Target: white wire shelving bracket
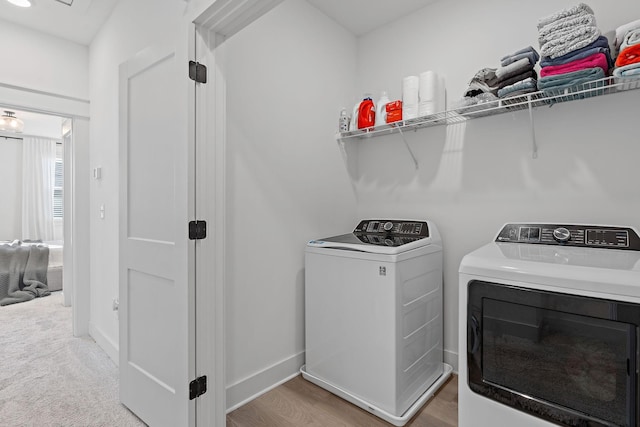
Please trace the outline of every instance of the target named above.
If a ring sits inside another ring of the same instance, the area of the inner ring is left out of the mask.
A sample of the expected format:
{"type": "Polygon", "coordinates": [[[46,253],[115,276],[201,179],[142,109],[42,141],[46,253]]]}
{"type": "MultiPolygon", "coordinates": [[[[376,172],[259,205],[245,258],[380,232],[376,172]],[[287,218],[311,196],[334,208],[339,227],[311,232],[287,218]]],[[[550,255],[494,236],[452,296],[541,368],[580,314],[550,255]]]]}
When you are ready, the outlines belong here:
{"type": "Polygon", "coordinates": [[[640,89],[640,76],[633,76],[629,77],[607,77],[560,90],[548,89],[517,96],[497,99],[473,105],[456,108],[430,115],[379,126],[339,133],[335,136],[342,144],[351,140],[369,138],[399,133],[417,168],[419,163],[404,136],[406,131],[435,126],[454,124],[481,117],[490,116],[527,109],[529,113],[532,143],[532,157],[537,159],[538,153],[533,112],[534,108],[545,106],[550,107],[556,104],[577,100],[623,92],[629,90],[640,89]]]}

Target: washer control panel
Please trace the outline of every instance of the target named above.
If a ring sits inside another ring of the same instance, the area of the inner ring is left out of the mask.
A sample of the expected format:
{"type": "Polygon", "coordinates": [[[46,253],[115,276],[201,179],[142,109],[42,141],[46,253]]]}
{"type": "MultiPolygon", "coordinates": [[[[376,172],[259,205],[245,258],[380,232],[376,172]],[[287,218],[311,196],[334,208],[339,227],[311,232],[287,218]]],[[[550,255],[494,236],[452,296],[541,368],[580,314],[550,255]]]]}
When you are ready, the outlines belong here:
{"type": "Polygon", "coordinates": [[[396,247],[429,237],[428,223],[421,221],[399,220],[375,220],[362,220],[354,230],[353,233],[361,242],[376,245],[396,247]]]}
{"type": "Polygon", "coordinates": [[[390,235],[397,235],[419,237],[429,237],[428,225],[426,222],[401,220],[362,220],[358,225],[353,232],[355,234],[365,233],[366,234],[378,233],[390,235]]]}
{"type": "Polygon", "coordinates": [[[504,226],[496,238],[495,242],[506,242],[539,244],[616,249],[636,250],[640,251],[640,238],[634,229],[627,227],[580,225],[512,223],[504,226]]]}

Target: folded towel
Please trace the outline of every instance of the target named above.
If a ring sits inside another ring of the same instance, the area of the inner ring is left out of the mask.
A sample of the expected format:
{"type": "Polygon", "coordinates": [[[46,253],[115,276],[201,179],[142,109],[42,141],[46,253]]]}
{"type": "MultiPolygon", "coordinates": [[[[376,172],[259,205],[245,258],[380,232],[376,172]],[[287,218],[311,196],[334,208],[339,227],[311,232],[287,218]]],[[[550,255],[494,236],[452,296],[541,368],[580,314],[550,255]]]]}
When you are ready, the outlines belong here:
{"type": "Polygon", "coordinates": [[[542,45],[555,38],[561,37],[566,33],[578,27],[597,27],[596,20],[594,15],[585,13],[585,14],[573,17],[565,18],[548,25],[539,30],[538,36],[540,45],[542,45]]]}
{"type": "Polygon", "coordinates": [[[621,51],[616,60],[615,65],[619,67],[635,63],[640,62],[640,44],[632,45],[621,51]]]}
{"type": "MultiPolygon", "coordinates": [[[[604,79],[605,75],[601,68],[597,67],[595,68],[585,69],[569,73],[553,75],[539,79],[537,85],[540,90],[547,96],[552,96],[564,93],[565,89],[567,89],[571,92],[576,92],[584,89],[583,84],[597,80],[604,79]]],[[[598,86],[604,86],[604,81],[597,83],[598,86]]],[[[579,96],[582,98],[587,96],[579,96]]]]}
{"type": "Polygon", "coordinates": [[[601,34],[600,30],[596,27],[579,27],[556,39],[551,40],[541,46],[541,55],[552,58],[556,58],[567,54],[573,51],[584,47],[594,42],[601,34]]]}
{"type": "Polygon", "coordinates": [[[619,49],[623,42],[626,33],[632,30],[640,28],[640,19],[628,23],[618,27],[615,32],[616,34],[614,44],[617,49],[619,49]]]}
{"type": "Polygon", "coordinates": [[[528,58],[532,66],[536,64],[539,59],[539,54],[533,47],[529,46],[519,50],[509,55],[502,57],[500,61],[502,66],[506,66],[523,58],[528,58]]]}
{"type": "Polygon", "coordinates": [[[640,43],[640,29],[635,29],[630,31],[626,34],[620,47],[621,51],[629,47],[640,43]]]}
{"type": "Polygon", "coordinates": [[[501,59],[501,66],[507,66],[521,59],[526,58],[529,62],[532,67],[536,64],[539,59],[539,55],[535,52],[529,52],[525,53],[514,54],[513,56],[506,57],[501,59]]]}
{"type": "Polygon", "coordinates": [[[530,62],[528,58],[523,58],[519,60],[506,66],[499,67],[495,72],[496,77],[499,83],[511,77],[522,73],[529,70],[533,69],[533,66],[530,62]]]}
{"type": "Polygon", "coordinates": [[[640,62],[620,67],[618,67],[613,70],[613,77],[628,77],[635,76],[640,77],[640,62]]]}
{"type": "Polygon", "coordinates": [[[527,79],[529,78],[537,80],[537,73],[531,69],[519,74],[511,77],[507,79],[502,81],[497,85],[496,90],[496,95],[498,90],[508,86],[527,79]]]}
{"type": "Polygon", "coordinates": [[[465,93],[465,97],[472,97],[482,93],[491,93],[495,95],[498,89],[497,86],[498,80],[495,75],[496,69],[492,68],[483,68],[476,73],[470,82],[467,90],[465,93]]]}
{"type": "Polygon", "coordinates": [[[502,88],[498,91],[498,95],[500,98],[511,97],[521,95],[527,93],[533,92],[537,90],[537,83],[536,79],[530,77],[516,83],[506,86],[502,88]]]}
{"type": "Polygon", "coordinates": [[[601,68],[606,75],[609,69],[608,61],[603,53],[596,53],[588,57],[560,65],[544,67],[540,70],[540,77],[544,77],[552,75],[569,73],[584,69],[597,67],[601,68]]]}
{"type": "Polygon", "coordinates": [[[538,19],[538,29],[544,28],[543,27],[561,19],[582,14],[585,13],[594,14],[593,10],[587,5],[583,3],[577,5],[570,8],[566,8],[546,17],[538,19]]]}
{"type": "Polygon", "coordinates": [[[540,66],[544,67],[552,65],[560,65],[579,59],[581,59],[596,53],[603,53],[606,55],[609,62],[609,68],[613,68],[613,61],[611,57],[608,41],[605,36],[600,36],[592,43],[582,48],[575,50],[556,58],[542,57],[540,61],[540,66]]]}

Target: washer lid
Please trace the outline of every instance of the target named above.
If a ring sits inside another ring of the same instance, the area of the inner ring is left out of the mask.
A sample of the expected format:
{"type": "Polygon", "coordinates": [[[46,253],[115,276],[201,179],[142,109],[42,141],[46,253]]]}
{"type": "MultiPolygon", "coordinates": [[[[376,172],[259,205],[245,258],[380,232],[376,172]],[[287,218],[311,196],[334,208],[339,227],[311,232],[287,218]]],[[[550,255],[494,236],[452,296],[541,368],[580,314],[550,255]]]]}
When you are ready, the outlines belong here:
{"type": "Polygon", "coordinates": [[[424,221],[394,220],[362,220],[352,233],[309,241],[307,246],[316,247],[353,250],[372,253],[395,254],[434,243],[433,238],[429,231],[429,224],[424,221]]]}

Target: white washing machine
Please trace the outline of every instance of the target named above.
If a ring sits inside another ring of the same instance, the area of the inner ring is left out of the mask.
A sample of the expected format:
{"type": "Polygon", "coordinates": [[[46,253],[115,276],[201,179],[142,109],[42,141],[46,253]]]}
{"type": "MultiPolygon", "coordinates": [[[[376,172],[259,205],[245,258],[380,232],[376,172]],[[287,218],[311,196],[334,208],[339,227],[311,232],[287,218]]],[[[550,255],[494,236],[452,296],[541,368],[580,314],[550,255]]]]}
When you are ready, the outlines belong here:
{"type": "Polygon", "coordinates": [[[459,427],[494,427],[498,426],[543,427],[555,425],[578,426],[640,426],[639,369],[640,357],[640,238],[636,229],[628,227],[555,224],[518,224],[505,224],[492,242],[464,256],[459,269],[459,427]]]}
{"type": "Polygon", "coordinates": [[[304,378],[397,426],[403,426],[444,382],[453,368],[443,363],[442,285],[442,242],[436,226],[428,221],[362,220],[352,233],[311,241],[307,245],[305,257],[305,302],[306,364],[300,369],[304,378]]]}

